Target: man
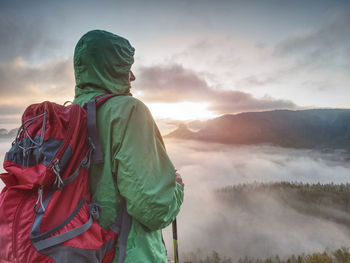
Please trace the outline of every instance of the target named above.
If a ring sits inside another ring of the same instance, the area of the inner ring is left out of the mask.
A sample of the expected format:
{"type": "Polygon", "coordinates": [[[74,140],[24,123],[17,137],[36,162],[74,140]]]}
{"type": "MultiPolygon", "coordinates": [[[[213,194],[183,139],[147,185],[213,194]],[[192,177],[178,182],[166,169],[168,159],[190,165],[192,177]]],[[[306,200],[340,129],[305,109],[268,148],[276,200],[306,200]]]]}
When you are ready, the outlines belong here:
{"type": "MultiPolygon", "coordinates": [[[[183,200],[183,185],[181,177],[175,170],[165,150],[162,138],[148,108],[139,100],[131,96],[118,96],[110,99],[99,108],[97,116],[97,125],[105,160],[104,164],[92,164],[90,171],[90,180],[92,200],[102,206],[99,222],[102,227],[109,228],[115,221],[118,213],[122,198],[126,200],[127,211],[133,217],[127,243],[125,263],[149,262],[156,263],[167,262],[165,249],[162,239],[161,229],[170,224],[175,218],[178,213],[183,200]]],[[[74,103],[82,105],[91,99],[103,94],[113,93],[126,94],[130,91],[130,78],[134,79],[130,70],[134,60],[134,49],[126,39],[108,32],[99,30],[87,32],[79,41],[76,46],[74,56],[74,66],[76,82],[74,103]]],[[[113,263],[118,261],[118,245],[113,263]]]]}

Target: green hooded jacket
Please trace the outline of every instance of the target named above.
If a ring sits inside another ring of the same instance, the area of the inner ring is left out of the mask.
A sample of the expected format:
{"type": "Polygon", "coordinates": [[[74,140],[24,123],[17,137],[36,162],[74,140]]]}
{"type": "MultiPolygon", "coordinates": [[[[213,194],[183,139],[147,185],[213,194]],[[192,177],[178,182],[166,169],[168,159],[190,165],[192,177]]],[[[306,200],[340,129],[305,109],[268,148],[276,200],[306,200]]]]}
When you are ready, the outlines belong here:
{"type": "MultiPolygon", "coordinates": [[[[132,96],[118,96],[110,99],[99,108],[97,116],[97,125],[105,159],[104,164],[92,164],[90,171],[90,182],[92,201],[102,206],[99,222],[102,227],[108,228],[115,222],[121,202],[121,196],[126,199],[128,213],[132,216],[132,223],[128,239],[125,263],[132,263],[145,262],[156,263],[167,262],[165,249],[162,239],[161,229],[170,224],[175,218],[178,213],[183,200],[183,187],[175,181],[175,169],[166,152],[162,138],[149,110],[142,102],[132,96]]],[[[76,82],[74,103],[82,105],[93,98],[105,93],[127,93],[130,89],[129,72],[134,60],[134,49],[126,39],[108,32],[99,30],[95,30],[87,33],[79,40],[76,46],[74,56],[74,66],[76,82]]],[[[113,262],[118,262],[118,245],[113,262]]]]}

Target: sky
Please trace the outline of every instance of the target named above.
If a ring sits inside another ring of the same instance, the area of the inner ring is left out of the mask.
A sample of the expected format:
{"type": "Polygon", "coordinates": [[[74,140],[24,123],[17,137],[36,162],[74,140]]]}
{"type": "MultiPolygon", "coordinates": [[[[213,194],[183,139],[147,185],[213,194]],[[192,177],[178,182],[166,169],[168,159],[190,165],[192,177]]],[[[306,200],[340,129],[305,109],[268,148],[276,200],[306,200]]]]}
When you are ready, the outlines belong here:
{"type": "Polygon", "coordinates": [[[72,58],[75,45],[81,36],[90,30],[103,29],[127,38],[136,49],[133,71],[136,77],[132,90],[133,94],[148,105],[156,119],[188,120],[213,118],[222,114],[279,109],[332,108],[350,108],[350,2],[345,0],[296,0],[292,1],[274,0],[220,0],[216,1],[202,0],[182,0],[116,1],[106,0],[44,1],[40,0],[24,1],[13,0],[8,1],[0,0],[0,128],[13,128],[18,126],[20,115],[28,104],[45,100],[61,103],[74,97],[74,78],[72,58]]]}
{"type": "MultiPolygon", "coordinates": [[[[75,45],[81,36],[90,30],[103,29],[127,38],[136,49],[133,71],[136,77],[132,90],[133,94],[148,105],[157,121],[168,120],[185,120],[213,118],[222,114],[280,109],[331,108],[350,108],[350,1],[346,0],[191,0],[138,0],[119,1],[103,0],[64,0],[56,1],[30,0],[0,0],[0,128],[10,129],[19,126],[20,115],[29,104],[46,100],[62,103],[73,98],[75,84],[72,58],[75,45]]],[[[211,194],[201,195],[228,184],[275,181],[332,182],[339,183],[348,181],[349,169],[348,165],[325,161],[307,152],[258,147],[226,148],[221,145],[192,143],[169,142],[169,154],[182,175],[186,184],[184,209],[179,216],[180,251],[196,249],[194,245],[208,239],[204,230],[217,223],[211,215],[212,209],[222,214],[221,208],[213,202],[211,194]],[[195,216],[202,213],[207,216],[198,224],[195,216]],[[185,222],[190,222],[185,228],[185,222]]],[[[314,232],[315,218],[304,218],[292,211],[286,211],[277,200],[269,198],[273,216],[286,212],[293,220],[287,221],[277,217],[275,224],[271,224],[270,216],[266,213],[260,218],[236,207],[222,217],[229,223],[229,235],[224,236],[226,228],[220,229],[220,236],[227,237],[227,245],[222,247],[223,254],[234,246],[236,252],[241,251],[243,245],[249,247],[258,238],[256,228],[251,226],[261,219],[262,238],[273,241],[282,230],[285,238],[274,253],[302,252],[307,243],[307,251],[321,251],[328,246],[340,247],[350,242],[342,226],[320,221],[316,224],[320,232],[314,232]],[[295,236],[287,236],[291,227],[297,228],[295,236]],[[251,232],[236,232],[240,225],[251,232]],[[300,218],[305,224],[298,224],[300,218]],[[275,225],[277,231],[270,231],[275,225]]],[[[9,143],[0,143],[0,158],[4,155],[9,143]]],[[[257,253],[264,253],[264,248],[255,246],[257,253]]],[[[203,242],[204,249],[210,244],[203,242]]]]}

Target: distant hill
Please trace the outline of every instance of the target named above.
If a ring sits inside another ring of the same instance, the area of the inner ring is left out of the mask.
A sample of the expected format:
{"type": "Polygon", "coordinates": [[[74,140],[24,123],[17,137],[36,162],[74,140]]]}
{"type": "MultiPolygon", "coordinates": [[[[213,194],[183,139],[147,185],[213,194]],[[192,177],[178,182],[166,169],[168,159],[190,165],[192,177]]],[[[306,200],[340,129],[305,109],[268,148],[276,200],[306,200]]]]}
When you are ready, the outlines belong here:
{"type": "Polygon", "coordinates": [[[9,131],[7,129],[1,128],[0,129],[0,138],[15,138],[16,135],[18,130],[17,128],[15,129],[13,129],[9,131]]]}
{"type": "Polygon", "coordinates": [[[184,125],[180,125],[178,129],[165,136],[165,137],[208,141],[230,144],[253,144],[266,143],[284,147],[319,149],[343,149],[350,150],[350,109],[313,109],[296,111],[286,110],[278,110],[262,112],[251,112],[232,115],[228,114],[202,123],[199,131],[195,132],[191,131],[184,125]]]}

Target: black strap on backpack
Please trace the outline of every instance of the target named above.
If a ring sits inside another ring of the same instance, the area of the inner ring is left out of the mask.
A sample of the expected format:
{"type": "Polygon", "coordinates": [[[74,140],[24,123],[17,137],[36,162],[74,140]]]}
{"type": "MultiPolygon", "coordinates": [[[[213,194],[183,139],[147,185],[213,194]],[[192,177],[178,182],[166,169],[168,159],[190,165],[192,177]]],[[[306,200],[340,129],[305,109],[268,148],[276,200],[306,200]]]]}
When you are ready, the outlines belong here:
{"type": "Polygon", "coordinates": [[[119,262],[123,263],[125,258],[126,252],[126,248],[128,236],[131,226],[131,222],[132,218],[131,217],[128,213],[126,207],[126,202],[124,198],[122,200],[118,217],[116,221],[110,228],[113,232],[119,235],[118,242],[119,240],[119,253],[118,262],[119,262]]]}
{"type": "Polygon", "coordinates": [[[132,94],[130,93],[124,93],[120,94],[108,94],[100,96],[89,101],[84,105],[84,109],[86,106],[87,114],[88,139],[91,146],[93,147],[94,151],[94,162],[95,164],[99,164],[104,162],[104,158],[102,149],[101,144],[99,138],[97,126],[97,108],[109,99],[113,97],[120,96],[132,96],[132,94]]]}

